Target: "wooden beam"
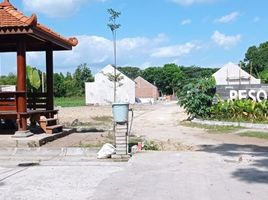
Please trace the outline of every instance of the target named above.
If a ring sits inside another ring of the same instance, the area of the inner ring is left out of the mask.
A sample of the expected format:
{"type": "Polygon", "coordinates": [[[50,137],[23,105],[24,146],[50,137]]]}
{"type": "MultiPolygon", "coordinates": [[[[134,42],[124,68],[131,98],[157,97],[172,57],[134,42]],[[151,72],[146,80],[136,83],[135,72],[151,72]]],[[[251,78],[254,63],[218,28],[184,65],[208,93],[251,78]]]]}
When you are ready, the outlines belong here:
{"type": "Polygon", "coordinates": [[[27,111],[27,107],[26,94],[25,96],[26,90],[26,45],[25,40],[22,39],[18,41],[17,48],[17,91],[24,93],[24,95],[18,95],[17,101],[17,105],[18,119],[17,118],[18,127],[19,131],[26,131],[27,129],[27,118],[20,116],[20,113],[26,113],[27,111]]]}
{"type": "Polygon", "coordinates": [[[24,39],[26,44],[26,51],[46,51],[48,43],[52,43],[53,50],[55,51],[67,50],[72,49],[72,47],[67,45],[67,46],[61,43],[54,43],[53,40],[57,41],[53,38],[47,38],[49,37],[43,38],[43,37],[33,33],[13,34],[1,34],[1,31],[0,33],[0,52],[17,52],[17,41],[21,39],[24,39]]]}
{"type": "Polygon", "coordinates": [[[54,36],[53,36],[50,34],[40,30],[40,29],[33,27],[32,30],[33,30],[33,34],[38,37],[42,37],[41,38],[52,43],[56,46],[62,47],[62,50],[72,50],[72,45],[67,43],[67,42],[60,39],[54,36]]]}
{"type": "Polygon", "coordinates": [[[54,103],[53,80],[53,52],[52,43],[50,46],[49,44],[46,50],[46,67],[47,85],[47,110],[54,110],[54,103]]]}

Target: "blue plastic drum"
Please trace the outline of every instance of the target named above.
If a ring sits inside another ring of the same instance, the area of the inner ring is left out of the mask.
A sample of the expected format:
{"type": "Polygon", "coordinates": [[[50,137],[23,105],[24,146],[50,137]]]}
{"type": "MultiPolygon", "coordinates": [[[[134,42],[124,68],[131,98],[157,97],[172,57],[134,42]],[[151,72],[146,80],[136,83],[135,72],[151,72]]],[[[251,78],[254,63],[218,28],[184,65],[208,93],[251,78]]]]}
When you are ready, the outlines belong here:
{"type": "Polygon", "coordinates": [[[114,121],[114,122],[119,123],[124,123],[128,122],[128,117],[129,107],[129,103],[113,103],[112,108],[113,115],[114,121]]]}

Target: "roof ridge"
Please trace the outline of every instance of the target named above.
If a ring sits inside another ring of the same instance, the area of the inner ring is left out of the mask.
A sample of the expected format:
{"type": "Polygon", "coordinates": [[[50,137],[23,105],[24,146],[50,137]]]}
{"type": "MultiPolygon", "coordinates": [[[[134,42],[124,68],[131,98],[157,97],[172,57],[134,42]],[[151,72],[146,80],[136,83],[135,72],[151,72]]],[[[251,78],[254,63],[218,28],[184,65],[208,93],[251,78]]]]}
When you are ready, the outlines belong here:
{"type": "Polygon", "coordinates": [[[140,76],[138,76],[138,78],[137,76],[135,80],[139,78],[140,78],[151,85],[157,88],[157,86],[156,85],[151,83],[147,80],[144,78],[140,76]]]}
{"type": "Polygon", "coordinates": [[[0,8],[11,6],[13,5],[8,1],[10,0],[2,0],[4,1],[0,3],[0,8]]]}
{"type": "Polygon", "coordinates": [[[26,16],[20,11],[12,5],[10,3],[10,6],[4,8],[4,10],[6,10],[9,14],[17,19],[24,24],[29,26],[30,25],[36,26],[37,24],[37,18],[36,14],[32,14],[32,16],[30,17],[26,16]]]}

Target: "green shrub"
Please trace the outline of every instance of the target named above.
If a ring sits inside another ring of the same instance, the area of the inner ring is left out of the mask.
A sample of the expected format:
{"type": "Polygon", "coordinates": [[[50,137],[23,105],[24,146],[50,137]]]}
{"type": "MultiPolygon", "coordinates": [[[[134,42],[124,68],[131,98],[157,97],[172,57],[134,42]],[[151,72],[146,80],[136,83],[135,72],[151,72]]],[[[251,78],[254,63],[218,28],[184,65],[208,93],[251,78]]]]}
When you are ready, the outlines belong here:
{"type": "Polygon", "coordinates": [[[157,144],[153,141],[147,141],[147,139],[144,143],[143,148],[144,150],[159,151],[160,149],[159,145],[157,144]]]}
{"type": "Polygon", "coordinates": [[[206,79],[201,79],[196,82],[185,85],[182,89],[178,94],[179,105],[183,107],[190,116],[190,118],[197,117],[201,117],[205,118],[209,116],[212,104],[213,98],[215,94],[215,79],[213,78],[204,78],[206,79]]]}
{"type": "Polygon", "coordinates": [[[256,102],[249,99],[237,100],[221,101],[220,101],[216,104],[213,105],[210,110],[211,116],[211,118],[218,119],[237,121],[249,121],[254,122],[263,121],[267,121],[268,102],[267,100],[260,102],[256,102]]]}
{"type": "Polygon", "coordinates": [[[84,96],[78,97],[74,96],[72,97],[56,97],[55,100],[55,104],[56,106],[67,107],[74,107],[83,106],[87,105],[85,103],[85,98],[84,96]]]}

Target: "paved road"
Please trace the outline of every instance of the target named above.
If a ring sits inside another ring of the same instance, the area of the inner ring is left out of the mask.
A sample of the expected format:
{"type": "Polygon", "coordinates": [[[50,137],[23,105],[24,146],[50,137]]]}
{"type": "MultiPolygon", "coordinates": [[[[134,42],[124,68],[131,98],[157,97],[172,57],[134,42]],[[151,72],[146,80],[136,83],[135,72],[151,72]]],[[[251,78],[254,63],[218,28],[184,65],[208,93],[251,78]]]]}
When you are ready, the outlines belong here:
{"type": "MultiPolygon", "coordinates": [[[[101,162],[89,157],[82,157],[78,153],[71,156],[55,156],[51,157],[41,156],[37,159],[31,159],[29,153],[27,158],[19,157],[8,160],[1,160],[0,175],[0,200],[31,200],[37,199],[46,200],[50,199],[54,200],[79,200],[83,199],[98,200],[116,199],[119,200],[134,200],[138,199],[143,200],[213,200],[224,200],[228,199],[237,200],[263,200],[267,199],[268,191],[268,153],[265,149],[250,146],[230,145],[222,148],[228,148],[228,151],[221,151],[222,147],[217,149],[213,146],[207,146],[200,152],[150,152],[137,154],[127,163],[101,162]],[[34,160],[35,164],[37,161],[41,165],[30,167],[19,167],[14,164],[26,162],[26,160],[34,160]]],[[[54,154],[52,150],[49,154],[54,154]]]]}
{"type": "Polygon", "coordinates": [[[244,154],[244,153],[235,156],[231,156],[210,153],[200,152],[185,152],[181,153],[169,152],[149,153],[138,155],[131,161],[125,170],[115,173],[107,179],[99,186],[94,194],[94,200],[104,200],[111,199],[126,200],[124,199],[134,200],[138,199],[145,200],[227,200],[263,200],[267,199],[268,191],[268,178],[267,165],[268,167],[267,153],[263,154],[257,158],[253,155],[244,154]]]}
{"type": "Polygon", "coordinates": [[[186,144],[199,145],[198,151],[162,152],[149,152],[136,154],[128,163],[119,163],[95,160],[95,152],[89,152],[83,149],[41,149],[34,151],[14,151],[0,150],[0,200],[30,200],[34,199],[55,200],[61,199],[72,200],[80,199],[103,200],[115,199],[122,200],[170,200],[230,200],[266,200],[268,195],[268,151],[265,140],[262,145],[250,144],[250,139],[242,142],[222,141],[217,138],[211,139],[203,136],[202,130],[196,129],[181,128],[176,125],[176,117],[183,117],[183,113],[179,112],[174,104],[159,106],[156,110],[146,113],[139,113],[135,120],[134,131],[151,139],[166,140],[176,140],[186,144]],[[23,163],[28,161],[40,164],[36,166],[18,167],[17,163],[23,163]]]}
{"type": "Polygon", "coordinates": [[[101,163],[83,162],[75,161],[77,162],[70,162],[70,160],[66,160],[63,162],[55,161],[47,163],[43,162],[40,166],[28,167],[0,167],[0,200],[34,200],[38,199],[43,200],[74,200],[93,199],[93,194],[100,183],[114,173],[124,169],[124,164],[116,164],[112,163],[106,164],[101,163]]]}

